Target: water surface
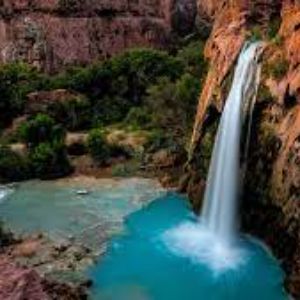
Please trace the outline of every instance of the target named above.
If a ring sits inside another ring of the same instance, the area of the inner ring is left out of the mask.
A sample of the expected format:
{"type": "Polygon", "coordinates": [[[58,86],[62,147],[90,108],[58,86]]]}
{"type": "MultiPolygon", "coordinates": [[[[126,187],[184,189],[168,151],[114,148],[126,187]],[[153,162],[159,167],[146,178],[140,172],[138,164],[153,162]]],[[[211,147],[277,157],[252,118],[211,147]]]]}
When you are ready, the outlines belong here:
{"type": "Polygon", "coordinates": [[[0,219],[4,221],[5,225],[14,230],[14,232],[21,234],[33,234],[41,232],[56,240],[72,238],[80,242],[98,249],[106,242],[108,238],[117,233],[123,229],[123,221],[126,216],[142,207],[164,193],[157,182],[152,180],[138,178],[117,180],[109,179],[93,179],[84,177],[81,177],[70,180],[54,181],[30,181],[16,185],[14,189],[1,187],[0,192],[0,219]]]}
{"type": "Polygon", "coordinates": [[[277,262],[263,245],[255,240],[245,236],[240,237],[231,255],[224,253],[224,248],[219,252],[210,251],[215,245],[201,235],[201,225],[191,211],[186,200],[175,194],[170,194],[154,202],[144,209],[131,215],[127,220],[127,232],[113,240],[104,258],[100,259],[97,265],[90,270],[90,274],[95,282],[92,300],[183,300],[187,299],[192,300],[283,300],[287,298],[282,285],[284,275],[277,262]],[[201,251],[207,253],[201,256],[201,251]]]}

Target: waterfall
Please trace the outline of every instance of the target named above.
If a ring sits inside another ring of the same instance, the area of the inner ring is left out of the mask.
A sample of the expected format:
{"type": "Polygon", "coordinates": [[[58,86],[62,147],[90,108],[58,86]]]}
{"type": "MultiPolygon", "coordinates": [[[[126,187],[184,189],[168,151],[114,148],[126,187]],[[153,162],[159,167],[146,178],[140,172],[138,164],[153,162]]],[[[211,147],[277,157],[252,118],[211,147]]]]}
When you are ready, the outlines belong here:
{"type": "Polygon", "coordinates": [[[229,241],[234,238],[237,225],[237,208],[242,176],[240,163],[241,151],[241,133],[244,122],[248,113],[252,113],[259,83],[260,75],[259,53],[261,48],[259,43],[253,43],[245,46],[239,57],[231,89],[229,93],[221,119],[217,134],[212,156],[204,199],[203,209],[201,218],[210,231],[217,235],[225,241],[229,241]]]}
{"type": "MultiPolygon", "coordinates": [[[[262,48],[259,43],[245,44],[238,60],[231,89],[228,96],[221,118],[212,155],[205,194],[202,214],[198,221],[184,222],[176,227],[169,230],[163,234],[162,239],[171,251],[182,256],[189,257],[192,261],[209,266],[216,275],[229,269],[233,269],[247,262],[248,256],[243,247],[239,242],[240,236],[237,231],[237,212],[238,200],[243,177],[241,165],[241,137],[244,124],[249,134],[251,124],[252,114],[260,79],[260,66],[259,59],[262,48]],[[245,124],[247,119],[249,123],[245,124]]],[[[250,139],[246,140],[246,150],[250,139]]]]}

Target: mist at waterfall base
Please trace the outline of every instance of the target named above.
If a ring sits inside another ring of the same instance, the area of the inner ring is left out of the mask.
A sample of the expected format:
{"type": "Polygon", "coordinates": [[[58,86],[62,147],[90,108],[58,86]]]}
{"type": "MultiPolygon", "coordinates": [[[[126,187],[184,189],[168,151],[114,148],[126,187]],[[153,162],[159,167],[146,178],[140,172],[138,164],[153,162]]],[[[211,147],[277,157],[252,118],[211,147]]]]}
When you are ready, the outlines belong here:
{"type": "Polygon", "coordinates": [[[259,44],[252,44],[244,49],[240,55],[233,82],[221,119],[213,153],[207,184],[202,215],[200,219],[193,214],[187,200],[172,193],[152,203],[146,208],[130,216],[126,223],[126,232],[121,236],[113,240],[106,254],[90,272],[95,284],[93,292],[93,299],[100,300],[201,300],[255,300],[279,300],[288,299],[283,288],[284,275],[277,262],[263,245],[255,239],[238,233],[236,224],[237,216],[237,201],[239,194],[241,132],[246,112],[252,109],[259,81],[260,69],[257,52],[259,48],[259,44]]]}

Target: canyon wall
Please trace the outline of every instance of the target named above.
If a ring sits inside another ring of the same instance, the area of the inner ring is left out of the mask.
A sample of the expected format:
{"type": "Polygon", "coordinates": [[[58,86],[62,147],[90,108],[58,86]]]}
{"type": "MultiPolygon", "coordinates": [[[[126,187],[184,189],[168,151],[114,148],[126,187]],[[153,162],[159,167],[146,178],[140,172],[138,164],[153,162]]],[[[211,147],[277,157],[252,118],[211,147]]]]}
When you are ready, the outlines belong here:
{"type": "Polygon", "coordinates": [[[205,49],[205,54],[210,62],[209,72],[199,102],[192,140],[190,157],[189,180],[185,179],[184,190],[188,191],[193,201],[195,209],[200,210],[201,200],[205,185],[204,175],[199,175],[199,170],[203,169],[203,152],[207,150],[207,141],[213,146],[214,134],[229,89],[236,60],[246,40],[263,40],[265,49],[262,59],[262,79],[254,115],[254,120],[246,178],[246,184],[242,207],[244,228],[264,239],[272,248],[277,257],[281,259],[284,268],[288,276],[286,284],[288,289],[296,299],[300,299],[300,134],[300,1],[287,0],[283,1],[232,1],[199,1],[198,12],[213,27],[205,49]]]}
{"type": "Polygon", "coordinates": [[[196,13],[196,4],[195,0],[184,1],[180,0],[119,0],[115,1],[103,0],[0,0],[0,62],[25,61],[49,72],[54,72],[65,68],[71,65],[82,65],[87,64],[97,59],[109,57],[131,47],[146,47],[151,46],[161,48],[167,47],[171,40],[177,36],[190,32],[194,24],[196,13]]]}

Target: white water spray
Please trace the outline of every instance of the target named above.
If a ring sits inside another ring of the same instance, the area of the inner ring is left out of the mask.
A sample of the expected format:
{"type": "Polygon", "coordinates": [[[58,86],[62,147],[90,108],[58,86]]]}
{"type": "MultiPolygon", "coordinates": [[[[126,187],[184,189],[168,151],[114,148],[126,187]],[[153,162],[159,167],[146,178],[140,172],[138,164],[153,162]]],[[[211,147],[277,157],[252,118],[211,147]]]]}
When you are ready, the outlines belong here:
{"type": "MultiPolygon", "coordinates": [[[[247,112],[251,117],[259,84],[260,74],[259,53],[261,48],[259,43],[255,43],[250,45],[246,45],[240,55],[234,76],[232,85],[221,119],[216,139],[212,157],[204,200],[202,215],[198,223],[192,222],[183,223],[179,226],[168,231],[163,236],[163,242],[174,252],[178,255],[189,257],[192,261],[207,265],[217,274],[225,270],[235,268],[248,259],[244,249],[234,243],[237,233],[237,211],[239,192],[242,177],[240,164],[241,140],[242,127],[247,116],[247,112]]],[[[250,129],[251,122],[248,127],[250,129]]]]}
{"type": "Polygon", "coordinates": [[[227,242],[233,239],[236,233],[238,200],[242,174],[241,175],[240,161],[241,155],[240,151],[241,147],[241,137],[242,127],[247,114],[252,112],[259,84],[260,74],[260,65],[258,61],[259,55],[258,51],[260,47],[259,43],[254,43],[249,46],[244,48],[239,58],[232,85],[221,119],[218,131],[211,161],[204,200],[204,205],[202,213],[202,217],[209,230],[217,235],[227,242]]]}

